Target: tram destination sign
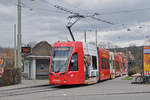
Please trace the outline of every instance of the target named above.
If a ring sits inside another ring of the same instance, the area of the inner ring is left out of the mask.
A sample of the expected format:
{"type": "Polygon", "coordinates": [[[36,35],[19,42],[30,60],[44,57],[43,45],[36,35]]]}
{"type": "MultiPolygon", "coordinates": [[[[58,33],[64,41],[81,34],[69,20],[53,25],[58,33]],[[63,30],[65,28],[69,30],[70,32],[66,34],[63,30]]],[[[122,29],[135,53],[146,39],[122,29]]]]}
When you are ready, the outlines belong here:
{"type": "Polygon", "coordinates": [[[66,50],[70,50],[72,48],[68,47],[58,47],[54,49],[57,50],[61,50],[59,51],[63,50],[62,51],[66,50]]]}

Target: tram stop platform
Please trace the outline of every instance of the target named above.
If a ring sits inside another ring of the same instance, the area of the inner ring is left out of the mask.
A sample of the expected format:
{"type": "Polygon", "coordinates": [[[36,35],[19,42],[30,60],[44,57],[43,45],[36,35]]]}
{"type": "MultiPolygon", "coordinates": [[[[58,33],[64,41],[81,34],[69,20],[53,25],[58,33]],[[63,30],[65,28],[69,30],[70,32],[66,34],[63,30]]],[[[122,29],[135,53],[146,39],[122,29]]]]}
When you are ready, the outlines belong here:
{"type": "Polygon", "coordinates": [[[26,88],[35,87],[46,86],[50,85],[49,82],[48,78],[47,80],[21,80],[23,81],[19,84],[7,86],[0,87],[0,91],[3,90],[11,89],[22,88],[26,88]]]}

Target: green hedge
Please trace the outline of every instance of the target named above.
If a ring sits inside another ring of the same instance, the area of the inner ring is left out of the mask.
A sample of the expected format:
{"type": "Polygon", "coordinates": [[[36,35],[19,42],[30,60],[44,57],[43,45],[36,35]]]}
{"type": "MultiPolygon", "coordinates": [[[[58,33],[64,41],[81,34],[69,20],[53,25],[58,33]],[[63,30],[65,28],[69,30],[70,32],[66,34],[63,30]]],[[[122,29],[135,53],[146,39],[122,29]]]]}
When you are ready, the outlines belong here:
{"type": "Polygon", "coordinates": [[[128,76],[131,76],[137,73],[136,72],[135,70],[131,70],[128,72],[128,76]]]}

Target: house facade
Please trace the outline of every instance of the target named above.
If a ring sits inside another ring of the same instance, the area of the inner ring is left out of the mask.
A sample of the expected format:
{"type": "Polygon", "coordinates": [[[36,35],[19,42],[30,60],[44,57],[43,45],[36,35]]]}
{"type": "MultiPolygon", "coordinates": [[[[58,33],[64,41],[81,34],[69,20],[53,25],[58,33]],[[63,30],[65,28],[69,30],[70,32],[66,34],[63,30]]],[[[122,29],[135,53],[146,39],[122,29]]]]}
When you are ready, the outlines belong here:
{"type": "Polygon", "coordinates": [[[50,59],[51,61],[50,57],[52,53],[52,47],[49,43],[45,41],[42,41],[38,43],[32,48],[32,50],[31,54],[24,57],[24,62],[23,73],[23,77],[26,79],[34,80],[39,79],[48,79],[49,67],[50,59]]]}

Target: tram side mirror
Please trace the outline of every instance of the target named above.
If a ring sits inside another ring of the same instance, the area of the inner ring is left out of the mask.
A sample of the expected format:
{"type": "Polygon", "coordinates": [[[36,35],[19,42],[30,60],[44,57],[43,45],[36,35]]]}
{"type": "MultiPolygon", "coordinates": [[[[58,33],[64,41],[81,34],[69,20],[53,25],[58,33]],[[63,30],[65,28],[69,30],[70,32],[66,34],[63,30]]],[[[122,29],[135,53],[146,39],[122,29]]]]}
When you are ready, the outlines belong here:
{"type": "Polygon", "coordinates": [[[72,58],[71,63],[75,63],[75,60],[73,59],[72,58]]]}

